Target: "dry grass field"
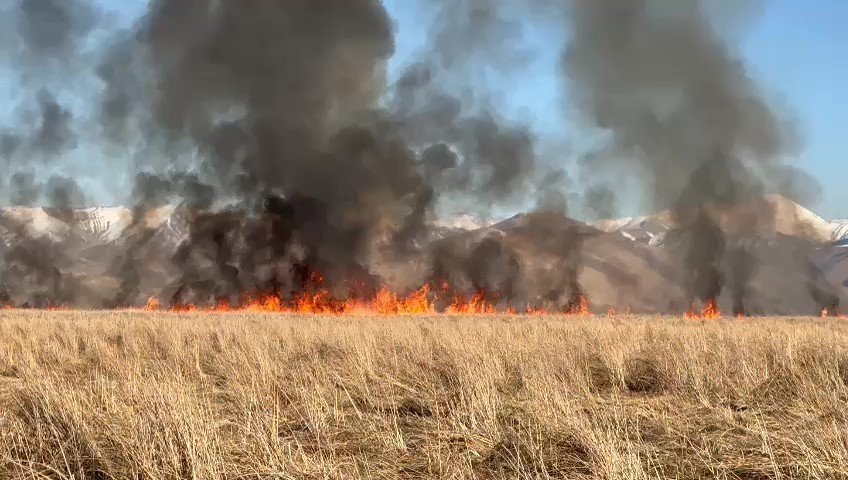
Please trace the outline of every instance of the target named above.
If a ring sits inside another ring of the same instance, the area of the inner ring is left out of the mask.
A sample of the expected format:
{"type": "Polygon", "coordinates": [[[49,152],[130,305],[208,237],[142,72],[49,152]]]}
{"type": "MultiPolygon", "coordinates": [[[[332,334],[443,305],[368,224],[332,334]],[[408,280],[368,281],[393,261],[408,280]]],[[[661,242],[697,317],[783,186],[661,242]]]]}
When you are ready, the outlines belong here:
{"type": "Polygon", "coordinates": [[[241,478],[712,478],[733,479],[848,478],[848,322],[815,319],[759,319],[700,322],[669,318],[625,317],[595,319],[496,317],[325,318],[249,315],[44,312],[0,312],[0,478],[232,479],[241,478]]]}

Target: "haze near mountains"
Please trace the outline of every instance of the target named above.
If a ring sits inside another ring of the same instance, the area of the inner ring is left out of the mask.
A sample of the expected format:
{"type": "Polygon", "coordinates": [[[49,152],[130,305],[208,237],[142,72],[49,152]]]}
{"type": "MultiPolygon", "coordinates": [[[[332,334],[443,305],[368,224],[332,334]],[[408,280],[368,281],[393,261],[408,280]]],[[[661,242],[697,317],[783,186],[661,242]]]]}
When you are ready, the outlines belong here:
{"type": "MultiPolygon", "coordinates": [[[[501,250],[515,253],[518,261],[514,295],[543,303],[553,290],[584,294],[596,312],[612,308],[620,311],[678,313],[688,309],[686,290],[682,287],[685,276],[684,248],[674,241],[676,233],[668,211],[645,217],[598,221],[587,225],[555,213],[522,214],[488,226],[478,226],[470,215],[437,223],[427,241],[407,260],[395,261],[389,258],[375,262],[375,273],[398,285],[409,288],[426,281],[430,266],[424,252],[444,246],[458,258],[466,258],[482,242],[494,240],[501,250]]],[[[142,222],[133,222],[133,210],[123,207],[95,207],[64,212],[45,208],[8,207],[0,210],[0,234],[4,242],[2,255],[8,259],[31,241],[41,250],[66,253],[51,259],[59,271],[60,283],[68,283],[69,303],[97,307],[116,294],[121,282],[114,263],[142,231],[152,236],[144,255],[151,271],[132,303],[139,303],[149,296],[171,296],[181,274],[171,266],[172,257],[190,234],[186,211],[171,205],[145,211],[142,222]]],[[[812,314],[824,304],[840,303],[848,291],[848,262],[837,242],[845,225],[839,222],[827,222],[805,208],[781,196],[769,195],[762,200],[773,207],[775,221],[769,230],[760,232],[752,248],[760,258],[747,301],[751,314],[812,314]],[[810,268],[818,269],[816,284],[810,285],[810,268]]],[[[11,303],[31,301],[31,289],[45,289],[44,298],[55,297],[62,284],[44,288],[45,281],[32,279],[45,273],[24,265],[11,265],[4,285],[11,303]]],[[[719,224],[730,230],[742,207],[736,210],[716,211],[719,224]]],[[[731,311],[734,305],[728,289],[718,300],[724,311],[731,311]]],[[[497,254],[491,254],[493,264],[498,264],[497,254]]]]}
{"type": "Polygon", "coordinates": [[[796,165],[799,135],[790,117],[770,103],[718,21],[748,13],[733,6],[717,20],[702,0],[464,1],[415,2],[431,13],[426,46],[395,76],[385,68],[397,49],[396,26],[381,0],[272,1],[152,0],[125,31],[111,32],[100,3],[89,0],[16,0],[1,6],[0,58],[6,59],[20,105],[0,128],[0,155],[10,176],[3,193],[12,205],[50,205],[50,209],[9,208],[0,218],[4,243],[0,275],[0,300],[13,305],[134,306],[155,295],[165,304],[213,304],[256,294],[294,298],[320,278],[332,291],[361,298],[386,285],[395,290],[447,281],[464,295],[483,293],[505,310],[543,304],[550,311],[564,311],[584,296],[597,307],[672,312],[718,300],[729,313],[809,313],[840,305],[839,293],[809,258],[830,233],[815,222],[795,222],[799,209],[763,196],[765,192],[794,193],[804,177],[796,165]],[[571,131],[546,137],[536,125],[504,108],[489,73],[523,74],[527,58],[541,51],[557,53],[552,69],[571,131]],[[669,210],[649,219],[588,226],[565,217],[574,194],[598,215],[616,202],[609,181],[625,171],[649,203],[669,210]],[[469,217],[434,226],[435,213],[451,205],[470,211],[501,212],[518,204],[535,206],[531,212],[479,229],[469,217]],[[126,179],[125,208],[80,210],[91,182],[106,183],[112,174],[126,179]],[[570,37],[539,45],[525,33],[547,27],[570,37]],[[599,140],[561,157],[557,147],[582,134],[599,140]],[[105,169],[75,158],[85,149],[108,161],[105,169]]]}

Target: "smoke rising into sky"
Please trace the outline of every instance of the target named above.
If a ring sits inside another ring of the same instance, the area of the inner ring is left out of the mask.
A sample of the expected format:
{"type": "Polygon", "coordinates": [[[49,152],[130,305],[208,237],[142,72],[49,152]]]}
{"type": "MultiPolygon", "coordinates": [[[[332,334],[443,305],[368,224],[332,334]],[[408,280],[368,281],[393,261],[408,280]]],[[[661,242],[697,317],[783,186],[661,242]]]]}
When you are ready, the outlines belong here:
{"type": "MultiPolygon", "coordinates": [[[[65,92],[48,92],[61,98],[65,108],[87,121],[97,114],[105,118],[95,140],[92,125],[84,125],[85,135],[71,154],[74,172],[86,169],[104,177],[87,179],[86,189],[92,192],[92,201],[103,204],[124,203],[133,181],[126,168],[108,168],[128,157],[133,161],[166,165],[173,162],[151,146],[149,136],[139,145],[137,137],[127,136],[127,128],[145,128],[128,120],[129,97],[142,90],[134,73],[144,69],[146,60],[132,53],[142,16],[151,8],[146,2],[82,1],[64,2],[34,0],[5,6],[4,23],[4,34],[9,40],[2,56],[9,61],[5,76],[33,78],[32,65],[21,69],[22,55],[41,67],[41,80],[63,84],[65,92]],[[119,149],[105,149],[101,135],[116,139],[119,149]],[[76,80],[69,86],[67,71],[75,72],[76,80]],[[126,31],[115,31],[115,25],[128,27],[126,31]],[[115,187],[115,179],[120,179],[122,187],[115,187]],[[59,65],[68,65],[56,75],[59,65]],[[54,73],[49,79],[44,70],[54,73]]],[[[550,15],[543,2],[449,2],[448,7],[434,3],[386,1],[386,9],[397,18],[389,20],[394,47],[389,56],[389,84],[407,73],[409,63],[419,63],[423,46],[439,64],[453,62],[452,87],[474,74],[473,80],[465,83],[485,86],[474,93],[476,102],[489,101],[500,111],[519,119],[545,135],[544,149],[557,152],[549,159],[555,163],[576,162],[578,156],[571,151],[595,136],[574,124],[573,111],[563,115],[550,105],[559,97],[572,98],[568,83],[556,93],[559,73],[555,64],[571,27],[561,18],[550,15]],[[457,53],[470,49],[475,52],[457,63],[457,53]],[[501,42],[490,41],[497,34],[501,42]]],[[[714,2],[707,5],[711,21],[730,42],[730,50],[750,30],[766,20],[764,12],[785,9],[780,1],[766,2],[714,2]]],[[[572,211],[581,216],[596,217],[597,193],[605,187],[601,181],[578,179],[578,165],[569,172],[579,181],[574,193],[582,198],[572,204],[572,211]],[[593,183],[591,195],[584,195],[584,183],[593,183]]],[[[8,117],[19,116],[22,110],[35,110],[35,92],[15,87],[12,101],[4,105],[8,117]]],[[[651,211],[651,200],[646,197],[634,211],[634,194],[615,205],[623,213],[651,211]]],[[[802,200],[815,199],[813,187],[803,190],[802,200]]],[[[9,129],[6,121],[4,139],[16,138],[9,129]]],[[[608,213],[609,202],[601,205],[600,213],[608,213]]],[[[768,78],[769,86],[778,79],[768,78]]],[[[27,81],[28,86],[42,82],[27,81]]],[[[4,146],[16,143],[9,139],[4,146]]]]}
{"type": "MultiPolygon", "coordinates": [[[[427,41],[389,69],[403,34],[384,3],[378,0],[275,1],[149,0],[125,23],[108,3],[85,0],[15,0],[2,7],[4,76],[16,87],[0,124],[0,158],[9,173],[2,186],[4,202],[49,207],[59,213],[98,203],[124,204],[134,210],[129,248],[111,263],[120,283],[113,304],[132,303],[142,294],[155,235],[145,225],[148,210],[173,205],[184,217],[188,232],[166,263],[176,276],[172,301],[205,301],[246,291],[302,287],[316,270],[338,285],[353,277],[368,290],[382,282],[373,272],[374,258],[404,259],[416,254],[431,233],[433,222],[447,211],[468,211],[484,216],[531,210],[585,217],[614,216],[637,197],[644,209],[671,209],[685,246],[691,297],[704,300],[718,295],[724,284],[732,285],[741,303],[757,264],[743,244],[748,232],[726,237],[705,212],[714,206],[747,203],[769,191],[795,195],[817,189],[810,177],[797,175],[802,138],[789,110],[775,104],[750,73],[735,41],[764,8],[762,2],[706,7],[702,1],[604,0],[589,2],[468,0],[407,3],[420,16],[427,41]],[[544,126],[511,108],[512,82],[527,83],[543,58],[557,59],[544,74],[555,80],[556,120],[544,126]],[[728,257],[741,268],[727,273],[721,265],[728,257]]],[[[513,291],[519,269],[512,251],[492,238],[463,253],[434,249],[429,260],[447,275],[464,277],[470,284],[513,291]]],[[[562,244],[569,274],[554,290],[557,301],[574,301],[580,264],[581,235],[562,244]]],[[[36,261],[24,248],[23,263],[54,296],[79,289],[36,261]]],[[[756,218],[768,225],[772,212],[763,206],[756,218]]]]}

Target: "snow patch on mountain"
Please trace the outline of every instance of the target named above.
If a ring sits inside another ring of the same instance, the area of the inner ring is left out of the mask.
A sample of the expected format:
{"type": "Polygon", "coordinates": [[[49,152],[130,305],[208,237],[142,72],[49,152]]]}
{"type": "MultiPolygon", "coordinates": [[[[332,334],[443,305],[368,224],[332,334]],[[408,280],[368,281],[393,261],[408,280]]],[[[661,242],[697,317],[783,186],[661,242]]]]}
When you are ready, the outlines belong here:
{"type": "MultiPolygon", "coordinates": [[[[806,208],[780,195],[764,195],[765,205],[755,203],[729,208],[712,208],[711,212],[716,222],[727,232],[746,227],[745,220],[752,211],[756,212],[765,206],[771,210],[773,216],[770,222],[759,226],[758,233],[767,237],[777,234],[802,237],[822,243],[848,237],[848,218],[841,223],[837,221],[829,222],[806,208]]],[[[664,243],[667,234],[676,226],[670,211],[664,211],[657,214],[596,221],[590,225],[606,232],[619,232],[626,238],[639,242],[660,246],[664,243]]]]}
{"type": "Polygon", "coordinates": [[[118,240],[124,231],[132,222],[132,213],[130,209],[123,207],[92,207],[75,211],[75,218],[78,227],[100,241],[109,242],[118,240]]]}
{"type": "Polygon", "coordinates": [[[435,227],[444,229],[463,230],[474,230],[487,227],[492,223],[484,218],[468,213],[460,213],[458,214],[445,216],[437,219],[433,222],[435,227]]]}
{"type": "Polygon", "coordinates": [[[831,229],[831,237],[833,241],[838,242],[848,240],[848,218],[844,218],[831,221],[829,225],[831,229]]]}
{"type": "MultiPolygon", "coordinates": [[[[75,236],[93,243],[118,243],[144,229],[155,229],[159,238],[178,245],[188,234],[186,212],[175,205],[165,205],[142,212],[140,218],[134,218],[134,210],[121,206],[83,208],[66,212],[37,207],[0,207],[0,233],[5,238],[13,234],[59,241],[75,236]]],[[[760,233],[768,238],[775,233],[806,238],[826,243],[848,240],[848,218],[827,221],[806,208],[779,195],[766,195],[765,199],[774,214],[772,224],[765,225],[760,233]]],[[[628,240],[654,246],[664,246],[670,232],[676,228],[670,211],[664,211],[657,214],[601,220],[587,224],[605,233],[617,233],[628,240]]],[[[499,222],[469,213],[458,213],[433,219],[432,238],[440,238],[464,231],[508,231],[520,227],[526,216],[521,214],[499,222]]],[[[743,225],[747,214],[744,205],[739,216],[734,209],[714,210],[715,218],[726,232],[743,225]]]]}

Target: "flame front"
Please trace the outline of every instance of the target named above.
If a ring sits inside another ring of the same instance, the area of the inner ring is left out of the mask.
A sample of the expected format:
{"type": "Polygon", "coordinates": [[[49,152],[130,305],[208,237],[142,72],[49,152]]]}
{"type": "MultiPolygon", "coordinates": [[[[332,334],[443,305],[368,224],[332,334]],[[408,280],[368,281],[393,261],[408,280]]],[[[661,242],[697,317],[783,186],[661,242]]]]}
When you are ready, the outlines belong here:
{"type": "Polygon", "coordinates": [[[694,305],[685,315],[686,318],[695,319],[717,319],[722,317],[722,313],[717,304],[717,300],[713,298],[706,301],[702,309],[698,310],[694,305]]]}
{"type": "Polygon", "coordinates": [[[478,292],[470,296],[454,293],[446,282],[441,282],[435,292],[428,283],[405,295],[400,295],[384,285],[366,300],[355,297],[344,299],[335,298],[326,288],[321,287],[323,280],[318,276],[313,283],[317,288],[305,289],[292,295],[290,299],[286,300],[276,295],[261,295],[249,296],[236,305],[223,300],[208,308],[190,304],[176,304],[164,309],[156,298],[151,297],[143,309],[147,311],[165,310],[176,313],[208,312],[213,313],[239,312],[334,315],[342,316],[355,315],[378,316],[443,314],[450,315],[532,315],[561,314],[587,316],[592,315],[588,300],[582,296],[570,306],[560,310],[529,305],[522,309],[501,305],[489,299],[498,295],[488,295],[484,292],[478,292]],[[440,299],[448,299],[447,307],[440,299]],[[440,302],[442,307],[436,308],[440,302]]]}
{"type": "MultiPolygon", "coordinates": [[[[277,295],[246,295],[240,302],[232,303],[228,300],[221,300],[210,306],[179,303],[164,307],[157,297],[150,297],[143,307],[129,309],[153,312],[162,311],[177,313],[224,313],[241,312],[309,315],[360,316],[451,315],[461,316],[476,315],[547,315],[594,316],[587,298],[581,295],[571,299],[564,307],[554,308],[529,304],[522,308],[506,305],[498,300],[501,294],[489,292],[478,292],[468,296],[458,293],[446,282],[436,283],[434,288],[426,284],[405,295],[398,294],[385,285],[369,296],[351,294],[350,298],[336,298],[323,285],[323,278],[312,274],[309,286],[285,299],[277,295]]],[[[723,315],[715,299],[709,299],[699,308],[694,304],[683,316],[689,319],[720,319],[723,315]]],[[[820,312],[821,317],[835,317],[846,320],[848,315],[824,308],[820,312]]],[[[42,309],[51,311],[72,310],[72,306],[50,305],[42,309]]],[[[619,313],[615,308],[609,307],[606,317],[616,317],[619,313]]],[[[15,305],[0,305],[2,310],[16,310],[15,305]]],[[[362,291],[361,285],[354,284],[351,292],[362,291]]],[[[746,318],[746,314],[740,312],[734,315],[737,319],[746,318]]],[[[624,310],[624,315],[628,316],[632,314],[629,307],[624,310]]]]}

